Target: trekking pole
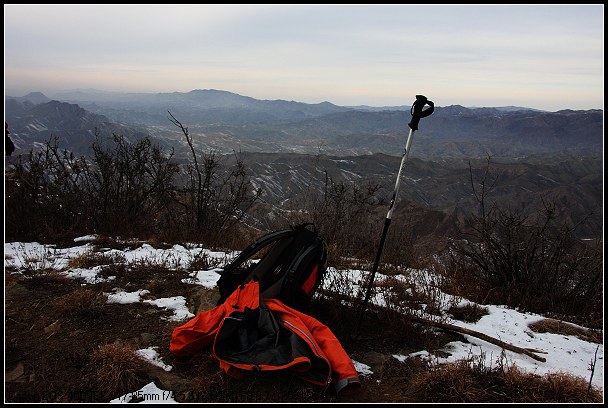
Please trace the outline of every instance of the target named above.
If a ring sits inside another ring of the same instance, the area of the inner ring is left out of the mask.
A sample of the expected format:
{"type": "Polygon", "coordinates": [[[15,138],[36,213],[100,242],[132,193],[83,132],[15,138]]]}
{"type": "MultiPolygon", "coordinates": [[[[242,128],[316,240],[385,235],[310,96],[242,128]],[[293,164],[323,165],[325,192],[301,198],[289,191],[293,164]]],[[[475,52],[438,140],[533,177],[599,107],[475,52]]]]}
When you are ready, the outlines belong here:
{"type": "Polygon", "coordinates": [[[418,124],[420,119],[428,116],[434,112],[434,103],[422,95],[416,95],[416,100],[413,104],[411,110],[412,119],[408,125],[410,129],[398,174],[393,194],[389,206],[388,212],[386,216],[379,247],[373,266],[371,275],[366,292],[355,333],[356,335],[360,328],[363,318],[371,293],[375,277],[380,261],[381,255],[387,234],[390,225],[396,199],[400,184],[401,174],[405,163],[409,154],[414,131],[418,130],[418,124]],[[430,107],[423,111],[423,107],[428,104],[430,107]]]}

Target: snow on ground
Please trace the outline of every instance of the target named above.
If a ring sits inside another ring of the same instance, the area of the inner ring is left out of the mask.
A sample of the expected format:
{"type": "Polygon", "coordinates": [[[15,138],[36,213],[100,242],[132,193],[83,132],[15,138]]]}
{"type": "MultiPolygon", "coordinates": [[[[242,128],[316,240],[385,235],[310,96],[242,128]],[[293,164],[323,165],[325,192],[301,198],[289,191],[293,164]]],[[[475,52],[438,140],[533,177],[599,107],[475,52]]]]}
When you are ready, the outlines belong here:
{"type": "MultiPolygon", "coordinates": [[[[540,375],[547,373],[563,372],[589,379],[591,375],[591,364],[595,361],[596,366],[592,381],[601,391],[604,387],[603,343],[599,345],[581,340],[577,337],[558,334],[533,332],[528,325],[544,318],[540,315],[520,312],[501,305],[485,305],[490,312],[474,324],[450,319],[449,323],[485,334],[519,347],[538,350],[537,355],[544,357],[546,362],[537,361],[528,356],[506,350],[472,336],[464,335],[469,343],[458,341],[449,343],[443,351],[450,353],[449,357],[438,357],[423,349],[407,356],[394,353],[393,357],[400,361],[417,355],[441,363],[452,362],[473,356],[484,360],[487,367],[495,367],[499,358],[528,372],[540,375]]],[[[86,268],[69,268],[69,261],[92,251],[93,247],[89,242],[96,236],[85,236],[74,239],[77,245],[71,248],[59,249],[52,245],[42,245],[38,243],[5,242],[5,269],[18,274],[27,269],[55,269],[72,278],[84,278],[86,284],[93,285],[102,280],[97,275],[102,267],[86,268]]],[[[184,282],[211,288],[215,286],[224,265],[236,256],[238,252],[227,253],[207,250],[193,245],[184,246],[176,245],[169,249],[157,249],[147,244],[141,244],[138,248],[121,251],[114,249],[101,250],[106,255],[115,255],[129,263],[141,262],[154,263],[170,268],[187,268],[191,262],[203,255],[216,262],[218,266],[211,269],[192,272],[184,282]]],[[[114,293],[108,294],[108,302],[121,303],[143,302],[173,311],[172,320],[185,321],[194,316],[188,311],[185,298],[180,296],[157,299],[141,299],[149,292],[142,290],[128,293],[118,287],[114,293]]],[[[129,402],[133,399],[144,402],[175,402],[171,392],[159,389],[151,382],[141,389],[111,401],[115,403],[129,402]]],[[[368,272],[363,270],[339,270],[328,267],[328,278],[336,284],[350,285],[354,296],[368,272]]],[[[425,271],[409,271],[408,276],[396,278],[420,284],[429,284],[433,278],[425,271]]],[[[161,361],[153,349],[139,350],[141,357],[168,370],[172,369],[161,361]]],[[[358,372],[362,375],[372,375],[371,368],[354,360],[358,372]]],[[[370,301],[382,306],[386,301],[379,292],[370,301]]],[[[450,295],[441,294],[443,303],[456,302],[450,295]]],[[[381,274],[377,274],[375,282],[388,279],[381,274]]],[[[463,298],[461,302],[473,303],[463,298]]]]}

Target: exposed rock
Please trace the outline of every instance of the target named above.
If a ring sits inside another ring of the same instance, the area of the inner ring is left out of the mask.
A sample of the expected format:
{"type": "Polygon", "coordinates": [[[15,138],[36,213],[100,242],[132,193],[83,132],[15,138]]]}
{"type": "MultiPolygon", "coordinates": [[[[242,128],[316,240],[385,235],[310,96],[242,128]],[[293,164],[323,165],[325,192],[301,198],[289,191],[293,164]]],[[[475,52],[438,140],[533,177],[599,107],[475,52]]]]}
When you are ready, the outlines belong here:
{"type": "Polygon", "coordinates": [[[216,288],[211,289],[203,287],[198,287],[192,290],[188,303],[190,312],[196,315],[196,314],[210,310],[216,306],[220,296],[218,289],[216,288]]]}
{"type": "Polygon", "coordinates": [[[183,392],[189,389],[189,380],[172,373],[166,371],[159,367],[151,365],[147,365],[145,369],[147,375],[156,382],[161,389],[170,391],[179,392],[183,392]]]}
{"type": "Polygon", "coordinates": [[[386,354],[372,351],[365,353],[362,357],[361,362],[370,366],[372,371],[376,374],[381,374],[384,364],[391,358],[391,354],[386,354]]]}

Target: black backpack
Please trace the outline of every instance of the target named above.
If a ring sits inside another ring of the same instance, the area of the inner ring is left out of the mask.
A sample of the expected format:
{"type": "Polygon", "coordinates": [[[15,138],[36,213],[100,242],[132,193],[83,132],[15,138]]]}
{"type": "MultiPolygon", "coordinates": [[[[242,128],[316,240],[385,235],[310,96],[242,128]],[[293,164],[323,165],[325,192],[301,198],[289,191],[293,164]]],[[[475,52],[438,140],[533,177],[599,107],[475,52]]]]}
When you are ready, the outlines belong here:
{"type": "Polygon", "coordinates": [[[316,227],[311,223],[305,223],[287,229],[269,233],[259,238],[245,249],[228,265],[223,270],[217,284],[221,295],[218,305],[223,303],[230,294],[241,284],[249,283],[253,278],[259,280],[261,296],[265,298],[274,298],[278,299],[288,306],[300,311],[306,311],[310,300],[322,281],[327,265],[327,248],[323,239],[317,234],[316,227]],[[268,250],[257,263],[251,263],[252,258],[266,247],[268,250]]]}

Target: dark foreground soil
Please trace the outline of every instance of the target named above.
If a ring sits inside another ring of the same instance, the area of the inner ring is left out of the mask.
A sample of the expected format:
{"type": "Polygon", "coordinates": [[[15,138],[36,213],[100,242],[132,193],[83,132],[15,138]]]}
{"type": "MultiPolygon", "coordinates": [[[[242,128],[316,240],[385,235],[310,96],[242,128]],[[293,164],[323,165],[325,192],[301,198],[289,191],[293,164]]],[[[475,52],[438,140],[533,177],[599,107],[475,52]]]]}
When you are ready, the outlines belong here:
{"type": "MultiPolygon", "coordinates": [[[[352,359],[369,365],[374,374],[360,376],[362,388],[353,395],[337,395],[332,387],[322,388],[297,379],[287,372],[259,373],[237,380],[225,374],[209,350],[201,350],[200,354],[187,360],[175,358],[168,349],[173,329],[184,323],[169,320],[171,312],[146,303],[122,304],[106,303],[107,295],[117,286],[128,292],[146,288],[150,299],[184,295],[193,313],[213,307],[218,297],[215,291],[181,282],[187,273],[161,268],[147,267],[137,269],[116,268],[103,274],[117,276],[115,281],[91,284],[68,278],[54,271],[33,271],[18,275],[5,270],[5,402],[106,402],[136,391],[152,381],[166,393],[160,398],[173,399],[179,402],[295,402],[339,402],[348,403],[419,402],[438,401],[434,396],[426,394],[416,379],[429,370],[428,364],[414,358],[403,363],[393,358],[392,354],[406,354],[419,350],[437,350],[450,341],[464,338],[454,333],[444,332],[372,312],[367,313],[358,336],[352,339],[353,328],[358,316],[340,301],[317,298],[312,304],[309,313],[332,329],[352,359]],[[170,372],[133,357],[133,350],[154,347],[164,363],[173,367],[170,372]]],[[[160,397],[140,393],[131,402],[160,397]]],[[[453,402],[466,401],[465,397],[455,396],[453,402]]],[[[506,396],[501,401],[513,401],[506,396]]]]}

